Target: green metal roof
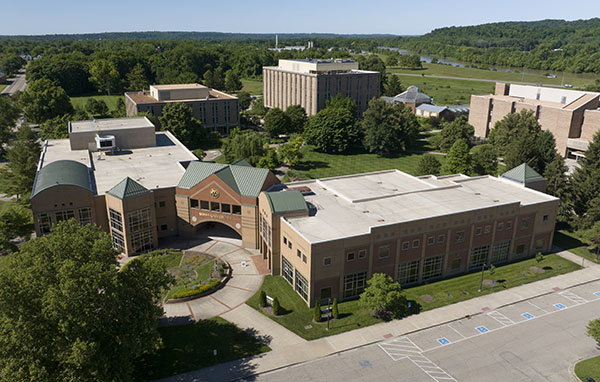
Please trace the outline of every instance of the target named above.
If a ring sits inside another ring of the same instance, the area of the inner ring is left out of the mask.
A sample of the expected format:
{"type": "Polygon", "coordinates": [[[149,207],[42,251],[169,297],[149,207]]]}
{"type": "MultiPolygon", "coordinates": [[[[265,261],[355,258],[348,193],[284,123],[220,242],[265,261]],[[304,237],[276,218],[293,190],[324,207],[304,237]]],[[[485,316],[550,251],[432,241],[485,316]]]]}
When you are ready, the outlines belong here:
{"type": "Polygon", "coordinates": [[[122,200],[125,199],[142,195],[150,192],[149,190],[129,177],[126,178],[109,190],[106,193],[118,198],[122,200]]]}
{"type": "Polygon", "coordinates": [[[269,202],[272,213],[276,214],[281,213],[296,211],[307,211],[308,208],[302,193],[296,190],[288,190],[290,191],[270,192],[265,192],[266,197],[269,202]]]}
{"type": "Polygon", "coordinates": [[[261,191],[269,171],[268,169],[258,168],[252,167],[245,161],[229,165],[197,161],[192,161],[188,166],[178,185],[181,188],[190,189],[200,183],[213,174],[217,176],[233,190],[242,196],[251,197],[257,197],[261,191]]]}
{"type": "Polygon", "coordinates": [[[501,177],[510,179],[519,182],[523,184],[527,184],[539,181],[545,180],[545,178],[535,171],[535,170],[525,163],[524,163],[502,174],[501,177]]]}
{"type": "Polygon", "coordinates": [[[60,160],[50,163],[40,169],[37,174],[32,194],[32,198],[42,191],[54,186],[63,185],[69,185],[78,186],[93,192],[91,182],[89,171],[87,166],[79,162],[70,160],[60,160]]]}

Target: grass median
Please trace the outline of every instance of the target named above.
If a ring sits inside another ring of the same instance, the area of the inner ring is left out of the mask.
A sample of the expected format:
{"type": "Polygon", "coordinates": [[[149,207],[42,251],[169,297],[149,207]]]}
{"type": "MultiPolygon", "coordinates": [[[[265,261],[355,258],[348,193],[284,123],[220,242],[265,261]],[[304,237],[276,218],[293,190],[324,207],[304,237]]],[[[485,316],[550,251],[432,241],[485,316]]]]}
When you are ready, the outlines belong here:
{"type": "Polygon", "coordinates": [[[233,324],[219,317],[218,317],[187,325],[164,327],[158,329],[163,342],[162,348],[154,354],[145,356],[139,359],[136,365],[137,381],[148,381],[171,376],[229,361],[235,360],[270,351],[270,348],[252,335],[240,329],[233,324]]]}
{"type": "MultiPolygon", "coordinates": [[[[540,262],[533,258],[495,268],[493,276],[488,269],[484,273],[484,280],[487,280],[481,292],[477,291],[480,287],[481,271],[453,278],[405,289],[405,295],[411,303],[411,310],[416,312],[429,310],[536,281],[577,270],[581,267],[555,254],[549,254],[540,262]]],[[[284,310],[284,314],[277,316],[273,316],[261,309],[258,305],[260,291],[247,301],[248,305],[300,336],[308,340],[312,340],[375,324],[383,321],[372,317],[368,311],[362,307],[358,300],[345,301],[338,304],[339,318],[330,323],[330,331],[326,330],[326,322],[316,323],[312,322],[313,312],[285,279],[280,276],[266,276],[262,288],[271,297],[278,297],[280,303],[284,310]]]]}
{"type": "Polygon", "coordinates": [[[589,377],[596,381],[600,381],[600,356],[596,356],[579,362],[575,366],[574,371],[577,377],[583,382],[587,382],[589,377]]]}

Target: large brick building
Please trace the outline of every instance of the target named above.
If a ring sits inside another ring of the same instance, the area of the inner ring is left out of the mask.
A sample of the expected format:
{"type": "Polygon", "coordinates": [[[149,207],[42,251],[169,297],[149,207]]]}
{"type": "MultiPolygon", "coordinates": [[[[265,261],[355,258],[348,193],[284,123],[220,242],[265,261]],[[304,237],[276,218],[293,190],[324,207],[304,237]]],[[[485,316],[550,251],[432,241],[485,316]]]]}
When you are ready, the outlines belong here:
{"type": "Polygon", "coordinates": [[[322,59],[293,59],[287,60],[281,59],[276,67],[263,67],[263,97],[264,105],[268,107],[276,107],[284,110],[289,106],[298,104],[304,108],[309,116],[315,115],[319,111],[324,108],[327,100],[339,94],[351,99],[356,103],[359,116],[368,108],[369,101],[380,96],[381,75],[379,72],[360,70],[356,61],[345,59],[328,60],[322,59]]]}
{"type": "Polygon", "coordinates": [[[126,116],[133,116],[141,112],[147,112],[157,117],[162,116],[162,110],[168,103],[177,102],[187,104],[192,110],[193,116],[201,122],[208,130],[216,131],[224,135],[228,135],[231,128],[239,127],[239,100],[234,96],[197,84],[176,84],[172,85],[151,85],[149,91],[133,92],[125,93],[126,116]]]}
{"type": "Polygon", "coordinates": [[[544,130],[551,131],[555,138],[558,152],[563,156],[576,158],[582,155],[587,148],[595,133],[600,130],[599,93],[553,88],[497,83],[494,94],[486,95],[472,95],[469,116],[469,123],[474,126],[476,136],[486,138],[496,122],[504,118],[507,114],[517,113],[523,110],[532,110],[544,130]]]}
{"type": "Polygon", "coordinates": [[[283,184],[267,169],[254,168],[244,161],[228,165],[200,161],[168,132],[157,132],[145,117],[113,120],[72,122],[70,138],[44,142],[31,200],[37,235],[47,234],[53,224],[73,217],[82,224],[95,223],[112,236],[114,246],[127,255],[138,254],[157,247],[162,239],[172,236],[194,237],[208,223],[225,225],[238,235],[243,246],[259,250],[272,274],[283,276],[309,305],[330,297],[345,299],[358,296],[373,273],[386,273],[405,286],[466,273],[490,264],[499,264],[525,258],[537,252],[550,250],[559,200],[534,189],[543,190],[546,181],[525,164],[498,177],[483,176],[471,178],[463,175],[415,177],[396,170],[392,170],[283,184]],[[130,138],[134,135],[147,144],[132,144],[130,138]]]}

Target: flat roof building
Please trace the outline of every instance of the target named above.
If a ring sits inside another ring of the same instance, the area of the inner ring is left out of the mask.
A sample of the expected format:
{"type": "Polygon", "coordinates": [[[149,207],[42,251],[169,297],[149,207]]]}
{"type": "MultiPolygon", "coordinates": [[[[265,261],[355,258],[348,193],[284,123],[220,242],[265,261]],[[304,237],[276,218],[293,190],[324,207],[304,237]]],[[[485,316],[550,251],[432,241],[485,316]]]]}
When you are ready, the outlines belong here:
{"type": "Polygon", "coordinates": [[[463,175],[414,177],[397,170],[377,172],[290,183],[285,186],[296,191],[279,191],[291,199],[282,204],[296,206],[290,215],[279,212],[261,195],[259,207],[267,232],[271,229],[278,242],[261,232],[261,250],[270,253],[272,273],[284,276],[309,305],[335,297],[342,299],[357,297],[365,288],[367,280],[375,273],[386,273],[404,286],[456,275],[481,269],[483,265],[500,264],[528,257],[539,251],[547,251],[551,249],[555,221],[559,199],[526,187],[514,180],[487,176],[473,178],[463,175]],[[299,208],[298,194],[302,195],[306,203],[306,210],[299,208]]]}
{"type": "Polygon", "coordinates": [[[564,157],[577,157],[583,155],[594,135],[600,128],[600,118],[599,103],[600,93],[535,86],[497,83],[494,94],[486,95],[472,95],[469,116],[469,123],[474,126],[476,136],[487,138],[494,125],[508,114],[517,113],[523,110],[531,110],[539,121],[543,130],[551,131],[555,138],[558,152],[564,157]]]}
{"type": "Polygon", "coordinates": [[[142,112],[147,112],[157,117],[162,116],[162,110],[168,103],[175,102],[186,103],[192,110],[193,116],[200,121],[209,130],[216,131],[224,135],[228,135],[231,128],[239,126],[239,102],[237,97],[195,83],[191,84],[151,85],[149,91],[133,92],[125,93],[125,100],[127,117],[142,112]]]}
{"type": "Polygon", "coordinates": [[[380,93],[381,76],[379,72],[359,70],[357,62],[349,59],[280,59],[278,66],[263,67],[263,100],[266,107],[277,107],[284,110],[289,106],[297,104],[302,106],[309,116],[315,115],[318,111],[324,108],[327,100],[339,94],[352,99],[356,103],[359,116],[368,108],[368,102],[373,98],[379,97],[380,93]]]}

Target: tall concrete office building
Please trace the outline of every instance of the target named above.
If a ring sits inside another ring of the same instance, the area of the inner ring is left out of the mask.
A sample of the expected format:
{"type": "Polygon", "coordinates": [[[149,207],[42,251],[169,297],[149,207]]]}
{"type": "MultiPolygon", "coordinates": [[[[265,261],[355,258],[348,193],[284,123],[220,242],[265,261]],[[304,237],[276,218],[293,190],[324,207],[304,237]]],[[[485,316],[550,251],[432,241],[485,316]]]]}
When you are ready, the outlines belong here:
{"type": "Polygon", "coordinates": [[[378,98],[380,94],[381,75],[379,72],[359,70],[357,61],[345,59],[328,60],[320,59],[299,59],[287,60],[281,59],[276,67],[263,67],[263,89],[264,105],[268,107],[277,107],[284,110],[289,106],[299,104],[304,108],[309,116],[315,115],[318,111],[324,108],[327,100],[339,94],[352,99],[357,104],[357,112],[360,117],[368,107],[368,102],[373,98],[378,98]]]}
{"type": "Polygon", "coordinates": [[[469,123],[474,126],[476,136],[486,138],[496,123],[507,115],[525,110],[531,110],[540,123],[543,130],[551,131],[555,137],[557,150],[562,156],[577,159],[583,155],[595,133],[600,130],[600,94],[593,92],[511,84],[497,83],[494,94],[484,95],[472,95],[469,116],[469,123]]]}

